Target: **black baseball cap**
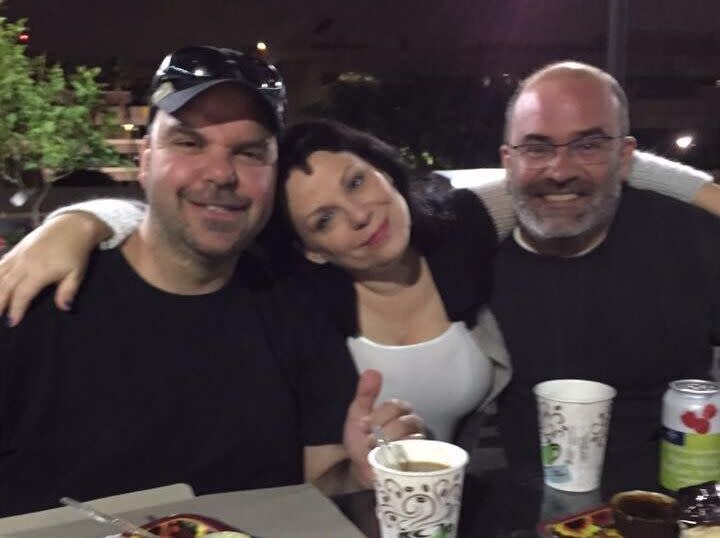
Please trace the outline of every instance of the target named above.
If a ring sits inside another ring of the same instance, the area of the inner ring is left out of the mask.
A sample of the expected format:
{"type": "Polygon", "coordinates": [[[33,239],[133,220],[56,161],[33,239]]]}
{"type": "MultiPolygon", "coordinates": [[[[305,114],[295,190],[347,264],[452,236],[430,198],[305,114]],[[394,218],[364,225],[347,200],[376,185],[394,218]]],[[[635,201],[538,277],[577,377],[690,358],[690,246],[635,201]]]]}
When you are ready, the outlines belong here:
{"type": "Polygon", "coordinates": [[[151,121],[158,108],[172,115],[192,99],[208,89],[218,84],[232,82],[252,91],[267,106],[273,130],[277,132],[283,128],[286,102],[286,89],[280,73],[274,66],[256,57],[232,49],[207,46],[194,46],[180,49],[167,55],[158,68],[152,80],[149,100],[151,121]]]}

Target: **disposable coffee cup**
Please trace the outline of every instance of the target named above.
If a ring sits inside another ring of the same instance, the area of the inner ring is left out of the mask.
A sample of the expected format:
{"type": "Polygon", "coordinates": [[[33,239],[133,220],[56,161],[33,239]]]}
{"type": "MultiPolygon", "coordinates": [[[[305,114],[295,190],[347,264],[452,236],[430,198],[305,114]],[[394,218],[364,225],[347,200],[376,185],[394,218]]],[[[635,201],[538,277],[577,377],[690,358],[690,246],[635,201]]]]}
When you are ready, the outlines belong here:
{"type": "Polygon", "coordinates": [[[545,484],[560,491],[579,492],[593,491],[599,487],[608,435],[612,401],[617,391],[609,385],[589,380],[562,379],[543,382],[535,386],[533,390],[537,398],[539,418],[540,450],[544,473],[545,484]]]}
{"type": "Polygon", "coordinates": [[[447,442],[418,439],[395,441],[405,453],[410,464],[432,470],[412,471],[399,470],[394,464],[395,460],[386,452],[387,448],[377,447],[370,452],[368,460],[374,472],[374,487],[376,495],[376,510],[382,538],[410,538],[415,537],[456,538],[465,468],[468,461],[468,453],[461,448],[447,442]],[[435,464],[425,466],[424,463],[435,464]]]}

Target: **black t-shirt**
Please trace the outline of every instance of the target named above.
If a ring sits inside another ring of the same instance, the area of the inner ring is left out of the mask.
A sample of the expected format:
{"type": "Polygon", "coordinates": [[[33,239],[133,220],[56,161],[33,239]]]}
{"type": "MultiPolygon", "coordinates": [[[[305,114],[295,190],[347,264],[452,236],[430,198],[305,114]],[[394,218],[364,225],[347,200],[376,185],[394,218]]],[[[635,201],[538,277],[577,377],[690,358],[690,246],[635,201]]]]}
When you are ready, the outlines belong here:
{"type": "Polygon", "coordinates": [[[344,347],[331,347],[321,336],[326,330],[302,296],[292,297],[268,287],[250,259],[243,258],[234,279],[220,291],[200,296],[177,296],[147,285],[129,266],[119,250],[96,254],[71,313],[58,312],[52,303],[52,291],[43,294],[17,329],[0,329],[0,514],[5,515],[56,506],[61,495],[87,499],[179,482],[190,483],[196,494],[301,483],[303,446],[341,443],[345,412],[354,392],[356,375],[344,347]]]}
{"type": "Polygon", "coordinates": [[[621,457],[623,451],[646,447],[660,426],[661,397],[669,381],[684,378],[707,378],[711,366],[712,344],[720,342],[720,220],[698,209],[653,193],[625,188],[617,215],[606,240],[589,254],[572,259],[536,255],[519,247],[511,237],[503,243],[497,258],[492,305],[513,361],[513,377],[500,402],[500,420],[504,446],[513,465],[539,466],[536,402],[531,388],[540,381],[557,378],[585,378],[607,383],[618,389],[611,417],[608,458],[621,457]]]}

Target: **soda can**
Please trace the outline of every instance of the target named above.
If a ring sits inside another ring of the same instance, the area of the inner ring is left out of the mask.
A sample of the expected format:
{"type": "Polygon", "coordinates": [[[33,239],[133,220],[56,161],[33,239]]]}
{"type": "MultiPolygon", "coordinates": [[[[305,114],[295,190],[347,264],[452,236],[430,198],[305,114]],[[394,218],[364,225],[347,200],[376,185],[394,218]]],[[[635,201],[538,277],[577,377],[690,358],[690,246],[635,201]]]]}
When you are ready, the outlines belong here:
{"type": "Polygon", "coordinates": [[[660,484],[667,489],[675,491],[683,487],[713,480],[720,480],[720,384],[710,381],[689,379],[672,381],[663,397],[662,420],[662,436],[660,444],[660,484]]]}

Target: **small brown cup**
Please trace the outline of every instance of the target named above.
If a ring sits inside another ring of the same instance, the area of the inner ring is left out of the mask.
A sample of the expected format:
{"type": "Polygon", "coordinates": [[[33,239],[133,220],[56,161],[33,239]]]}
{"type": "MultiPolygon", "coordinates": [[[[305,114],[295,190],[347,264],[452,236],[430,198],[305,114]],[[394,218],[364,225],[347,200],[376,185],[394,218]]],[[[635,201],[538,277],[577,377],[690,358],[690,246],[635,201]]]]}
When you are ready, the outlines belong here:
{"type": "Polygon", "coordinates": [[[616,529],[626,538],[677,538],[678,530],[677,522],[679,515],[679,507],[677,501],[671,497],[660,493],[637,490],[618,493],[611,498],[610,503],[614,518],[616,529]]]}

